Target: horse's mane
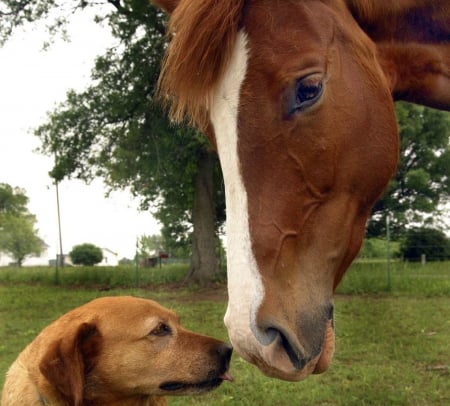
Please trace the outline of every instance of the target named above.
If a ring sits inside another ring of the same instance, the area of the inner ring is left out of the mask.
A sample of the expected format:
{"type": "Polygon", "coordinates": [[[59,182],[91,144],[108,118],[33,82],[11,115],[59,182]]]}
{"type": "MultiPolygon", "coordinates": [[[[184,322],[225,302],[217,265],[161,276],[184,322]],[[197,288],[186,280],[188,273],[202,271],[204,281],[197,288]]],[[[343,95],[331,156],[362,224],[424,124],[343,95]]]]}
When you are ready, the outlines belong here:
{"type": "Polygon", "coordinates": [[[441,0],[398,0],[389,2],[385,2],[377,0],[345,0],[348,6],[362,19],[370,22],[386,16],[393,15],[408,9],[420,8],[435,3],[439,3],[441,0]]]}
{"type": "Polygon", "coordinates": [[[186,118],[195,125],[203,129],[207,121],[207,112],[211,92],[220,79],[230,59],[239,25],[245,0],[181,0],[169,19],[168,34],[172,37],[164,59],[159,84],[159,92],[161,97],[170,104],[170,115],[173,120],[179,122],[186,118]]]}
{"type": "Polygon", "coordinates": [[[435,42],[437,43],[448,42],[448,38],[450,11],[448,0],[398,0],[389,2],[376,0],[345,0],[348,7],[359,24],[366,28],[369,35],[376,30],[376,36],[378,40],[384,40],[388,41],[397,40],[407,42],[435,42]]]}

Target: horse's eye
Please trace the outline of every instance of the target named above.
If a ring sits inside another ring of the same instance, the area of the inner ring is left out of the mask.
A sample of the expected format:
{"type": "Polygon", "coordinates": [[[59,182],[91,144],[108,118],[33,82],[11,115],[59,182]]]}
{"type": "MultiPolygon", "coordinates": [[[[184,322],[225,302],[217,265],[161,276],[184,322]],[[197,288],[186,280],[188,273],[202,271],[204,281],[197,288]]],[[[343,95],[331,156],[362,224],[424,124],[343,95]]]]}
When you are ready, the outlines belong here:
{"type": "Polygon", "coordinates": [[[296,88],[295,99],[295,103],[293,107],[292,112],[299,111],[303,110],[311,106],[319,100],[323,92],[323,76],[319,74],[312,74],[301,79],[297,81],[296,88]]]}
{"type": "Polygon", "coordinates": [[[167,325],[163,323],[159,323],[157,327],[152,330],[149,335],[160,337],[166,336],[171,334],[171,328],[167,325]]]}

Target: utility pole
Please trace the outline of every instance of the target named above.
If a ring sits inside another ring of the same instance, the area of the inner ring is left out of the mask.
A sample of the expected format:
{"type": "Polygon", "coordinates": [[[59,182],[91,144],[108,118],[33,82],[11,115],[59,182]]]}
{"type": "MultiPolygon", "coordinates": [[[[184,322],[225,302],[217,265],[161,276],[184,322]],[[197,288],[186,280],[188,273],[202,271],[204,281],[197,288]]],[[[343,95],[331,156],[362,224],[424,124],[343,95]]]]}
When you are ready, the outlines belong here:
{"type": "MultiPolygon", "coordinates": [[[[57,210],[58,226],[59,242],[60,254],[59,252],[60,260],[60,264],[62,268],[64,267],[64,263],[63,248],[62,241],[61,220],[60,211],[59,192],[58,181],[55,181],[56,190],[57,210]]],[[[59,262],[58,260],[57,258],[57,262],[59,262]]]]}

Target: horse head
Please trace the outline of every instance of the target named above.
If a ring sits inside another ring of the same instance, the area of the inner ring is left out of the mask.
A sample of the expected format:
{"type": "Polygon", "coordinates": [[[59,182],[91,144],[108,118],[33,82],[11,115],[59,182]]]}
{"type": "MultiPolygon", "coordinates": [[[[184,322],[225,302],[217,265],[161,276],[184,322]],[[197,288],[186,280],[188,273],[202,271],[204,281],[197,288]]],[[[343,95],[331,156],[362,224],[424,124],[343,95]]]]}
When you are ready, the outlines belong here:
{"type": "Polygon", "coordinates": [[[449,1],[401,1],[389,7],[374,1],[343,1],[307,0],[289,1],[257,0],[220,2],[209,0],[158,1],[171,14],[170,27],[173,36],[162,72],[161,87],[165,97],[171,99],[173,117],[187,116],[207,133],[219,155],[225,183],[227,219],[227,253],[229,301],[225,321],[232,344],[242,357],[255,364],[267,375],[287,380],[297,380],[328,369],[334,350],[333,292],[361,246],[371,208],[385,188],[395,170],[398,156],[398,137],[393,100],[404,99],[441,108],[450,107],[449,51],[449,1]],[[433,33],[427,27],[427,22],[433,21],[433,33]],[[417,20],[425,22],[417,29],[417,20]]]}

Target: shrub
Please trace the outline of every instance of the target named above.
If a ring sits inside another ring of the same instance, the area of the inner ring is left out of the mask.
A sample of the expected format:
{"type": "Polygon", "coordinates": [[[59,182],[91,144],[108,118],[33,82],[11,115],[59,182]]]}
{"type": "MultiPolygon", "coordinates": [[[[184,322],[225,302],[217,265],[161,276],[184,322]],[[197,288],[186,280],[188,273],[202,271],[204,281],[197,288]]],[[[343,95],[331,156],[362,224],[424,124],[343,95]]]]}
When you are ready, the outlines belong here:
{"type": "Polygon", "coordinates": [[[92,244],[88,243],[78,245],[74,246],[69,254],[74,265],[80,265],[91,266],[101,262],[103,258],[102,250],[98,247],[92,244]]]}
{"type": "MultiPolygon", "coordinates": [[[[359,258],[368,259],[386,259],[388,254],[388,244],[386,239],[382,238],[375,238],[366,238],[358,255],[359,258]]],[[[399,242],[395,241],[389,241],[389,254],[391,258],[398,257],[400,256],[399,250],[400,246],[399,242]]]]}
{"type": "Polygon", "coordinates": [[[401,250],[404,258],[408,260],[416,261],[420,260],[422,255],[426,255],[426,259],[430,261],[443,260],[450,259],[450,239],[440,230],[428,228],[415,228],[408,230],[405,240],[402,245],[401,250]]]}

